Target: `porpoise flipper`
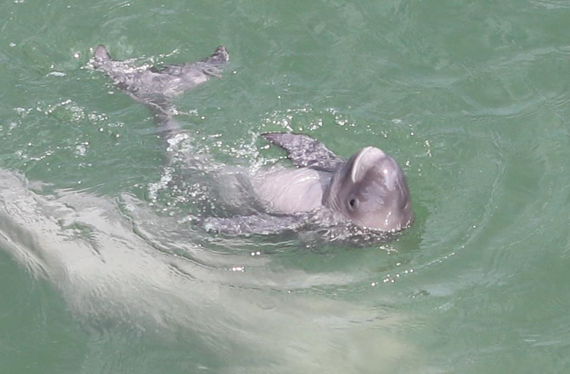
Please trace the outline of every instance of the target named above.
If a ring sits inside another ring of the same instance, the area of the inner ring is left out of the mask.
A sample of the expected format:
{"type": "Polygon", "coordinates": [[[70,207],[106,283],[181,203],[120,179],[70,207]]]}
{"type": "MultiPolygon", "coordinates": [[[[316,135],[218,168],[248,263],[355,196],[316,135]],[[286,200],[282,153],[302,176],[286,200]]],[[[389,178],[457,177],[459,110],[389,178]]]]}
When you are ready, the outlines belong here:
{"type": "Polygon", "coordinates": [[[104,45],[99,45],[96,49],[94,55],[95,63],[96,67],[98,64],[99,66],[105,62],[111,60],[113,60],[112,59],[108,51],[104,45]]]}
{"type": "Polygon", "coordinates": [[[332,172],[338,169],[345,160],[337,156],[322,143],[306,135],[287,133],[265,133],[260,135],[273,144],[283,149],[287,152],[287,156],[297,167],[311,167],[315,169],[332,172]]]}
{"type": "Polygon", "coordinates": [[[228,62],[230,58],[227,50],[225,46],[218,46],[212,55],[201,61],[203,62],[213,66],[220,66],[228,62]]]}
{"type": "Polygon", "coordinates": [[[274,234],[279,234],[288,231],[297,230],[306,223],[306,217],[299,215],[279,215],[257,214],[248,216],[238,216],[227,218],[209,217],[200,221],[199,225],[207,231],[220,233],[228,235],[257,234],[263,235],[274,234]]]}

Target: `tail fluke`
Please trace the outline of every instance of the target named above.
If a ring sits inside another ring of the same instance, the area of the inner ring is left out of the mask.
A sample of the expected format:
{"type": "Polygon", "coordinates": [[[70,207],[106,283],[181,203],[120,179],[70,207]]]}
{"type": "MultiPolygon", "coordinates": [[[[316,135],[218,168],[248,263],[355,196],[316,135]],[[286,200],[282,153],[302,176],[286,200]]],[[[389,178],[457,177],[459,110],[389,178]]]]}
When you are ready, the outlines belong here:
{"type": "Polygon", "coordinates": [[[95,68],[103,72],[112,79],[115,85],[149,108],[154,118],[156,124],[165,138],[167,139],[180,131],[180,127],[174,119],[177,112],[172,102],[173,98],[200,84],[204,83],[214,76],[219,76],[222,66],[229,61],[229,54],[225,46],[219,46],[209,57],[197,62],[168,65],[160,69],[139,66],[128,60],[114,60],[104,45],[98,45],[94,51],[93,64],[95,68]]]}

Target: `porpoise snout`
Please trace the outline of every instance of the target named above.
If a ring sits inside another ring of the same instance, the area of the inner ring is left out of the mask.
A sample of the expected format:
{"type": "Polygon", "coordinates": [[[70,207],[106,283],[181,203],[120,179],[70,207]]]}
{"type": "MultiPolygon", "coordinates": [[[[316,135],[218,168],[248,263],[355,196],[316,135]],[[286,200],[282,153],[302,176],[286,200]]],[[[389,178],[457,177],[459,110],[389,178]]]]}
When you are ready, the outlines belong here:
{"type": "Polygon", "coordinates": [[[360,226],[378,229],[385,231],[398,231],[408,226],[413,218],[413,213],[411,209],[410,194],[403,171],[395,160],[380,149],[370,146],[362,149],[351,157],[344,168],[339,173],[340,178],[335,178],[331,192],[336,192],[336,196],[332,199],[333,193],[329,193],[328,205],[336,209],[342,210],[354,223],[360,226]]]}

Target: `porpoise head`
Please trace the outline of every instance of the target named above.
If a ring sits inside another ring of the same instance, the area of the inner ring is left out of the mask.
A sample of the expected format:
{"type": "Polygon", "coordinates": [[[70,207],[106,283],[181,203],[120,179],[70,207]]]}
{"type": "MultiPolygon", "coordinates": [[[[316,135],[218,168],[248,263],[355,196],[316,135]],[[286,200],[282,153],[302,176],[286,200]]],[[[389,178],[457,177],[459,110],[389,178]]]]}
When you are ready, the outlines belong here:
{"type": "Polygon", "coordinates": [[[333,210],[341,213],[358,226],[392,232],[401,230],[409,226],[413,220],[413,214],[411,206],[411,199],[406,179],[402,170],[395,160],[376,147],[365,147],[354,155],[334,174],[330,185],[323,197],[323,204],[333,210]]]}

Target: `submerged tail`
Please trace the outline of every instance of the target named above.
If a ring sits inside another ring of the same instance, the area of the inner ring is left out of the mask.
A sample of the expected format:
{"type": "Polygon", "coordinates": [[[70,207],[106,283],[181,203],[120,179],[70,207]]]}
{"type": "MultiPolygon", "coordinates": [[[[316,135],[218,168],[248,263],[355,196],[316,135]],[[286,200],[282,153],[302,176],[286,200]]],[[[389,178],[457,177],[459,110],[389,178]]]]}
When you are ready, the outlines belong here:
{"type": "Polygon", "coordinates": [[[168,65],[161,69],[138,67],[133,66],[132,62],[113,59],[104,45],[98,45],[94,52],[93,64],[95,68],[104,72],[112,79],[114,84],[127,93],[136,100],[147,106],[153,115],[156,125],[170,133],[178,128],[173,119],[176,111],[171,101],[172,98],[208,80],[213,76],[220,76],[214,72],[219,72],[221,67],[230,60],[229,54],[225,46],[219,46],[210,56],[195,63],[186,63],[178,65],[168,65]]]}
{"type": "Polygon", "coordinates": [[[92,64],[95,68],[103,72],[112,79],[114,84],[134,99],[143,104],[149,109],[161,136],[168,145],[170,140],[183,131],[175,119],[177,112],[171,100],[175,97],[192,88],[207,81],[213,76],[218,76],[222,66],[229,61],[229,54],[225,46],[219,46],[210,56],[195,63],[186,63],[175,65],[168,65],[161,69],[149,68],[134,65],[133,61],[114,60],[104,45],[100,45],[95,48],[92,64]]]}

